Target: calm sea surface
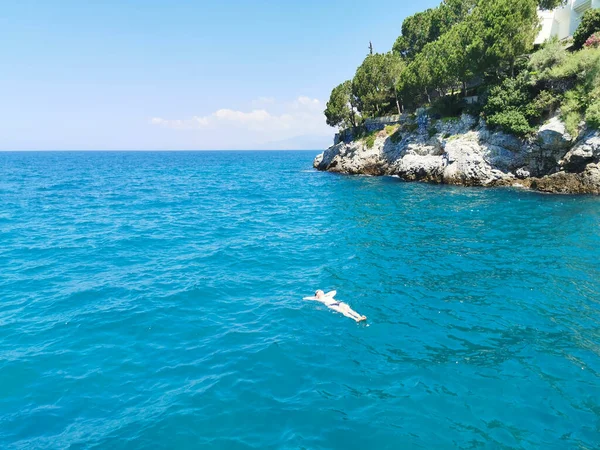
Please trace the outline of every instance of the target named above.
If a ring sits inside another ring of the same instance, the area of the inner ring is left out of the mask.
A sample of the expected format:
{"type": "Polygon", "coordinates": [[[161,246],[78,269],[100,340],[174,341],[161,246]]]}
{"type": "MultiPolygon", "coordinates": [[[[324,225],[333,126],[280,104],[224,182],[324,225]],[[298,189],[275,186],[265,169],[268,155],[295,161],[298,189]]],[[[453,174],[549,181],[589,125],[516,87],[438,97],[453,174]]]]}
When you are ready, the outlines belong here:
{"type": "Polygon", "coordinates": [[[393,178],[348,177],[312,171],[313,152],[220,152],[134,153],[60,153],[0,153],[0,448],[412,449],[491,448],[591,449],[600,447],[600,198],[543,195],[511,189],[476,189],[403,183],[393,178]],[[314,302],[301,301],[317,288],[338,290],[338,297],[369,318],[368,325],[357,324],[314,302]]]}

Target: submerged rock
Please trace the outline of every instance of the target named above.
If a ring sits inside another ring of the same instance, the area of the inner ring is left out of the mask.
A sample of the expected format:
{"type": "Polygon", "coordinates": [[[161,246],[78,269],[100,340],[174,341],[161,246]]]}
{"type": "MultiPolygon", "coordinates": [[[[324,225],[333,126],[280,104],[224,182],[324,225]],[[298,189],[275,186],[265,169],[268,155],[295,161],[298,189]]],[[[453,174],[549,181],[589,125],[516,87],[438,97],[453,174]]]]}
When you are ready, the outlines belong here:
{"type": "Polygon", "coordinates": [[[469,115],[463,115],[460,119],[436,123],[425,133],[405,125],[400,127],[392,139],[385,130],[378,132],[372,146],[368,147],[366,139],[359,139],[349,143],[340,142],[316,157],[313,164],[316,169],[349,174],[392,175],[408,181],[420,181],[471,186],[499,186],[520,185],[547,192],[574,193],[600,193],[600,133],[596,131],[585,134],[575,142],[558,118],[554,118],[540,128],[534,139],[525,140],[504,133],[490,131],[484,123],[469,115]]]}

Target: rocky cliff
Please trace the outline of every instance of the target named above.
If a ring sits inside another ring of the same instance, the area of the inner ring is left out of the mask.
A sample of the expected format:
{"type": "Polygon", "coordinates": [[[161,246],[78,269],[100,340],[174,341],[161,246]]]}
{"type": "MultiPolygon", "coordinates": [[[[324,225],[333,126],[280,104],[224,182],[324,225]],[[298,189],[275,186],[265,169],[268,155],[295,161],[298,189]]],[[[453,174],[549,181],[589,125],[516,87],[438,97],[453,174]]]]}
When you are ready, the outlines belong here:
{"type": "Polygon", "coordinates": [[[403,125],[388,126],[368,138],[356,139],[350,142],[339,142],[315,158],[314,167],[320,170],[349,174],[394,175],[408,181],[420,181],[471,186],[522,186],[546,192],[600,194],[600,132],[592,130],[583,130],[577,139],[572,138],[559,118],[553,118],[538,130],[534,138],[524,139],[489,130],[483,121],[464,114],[460,119],[434,122],[425,130],[417,131],[415,124],[406,121],[403,125]]]}

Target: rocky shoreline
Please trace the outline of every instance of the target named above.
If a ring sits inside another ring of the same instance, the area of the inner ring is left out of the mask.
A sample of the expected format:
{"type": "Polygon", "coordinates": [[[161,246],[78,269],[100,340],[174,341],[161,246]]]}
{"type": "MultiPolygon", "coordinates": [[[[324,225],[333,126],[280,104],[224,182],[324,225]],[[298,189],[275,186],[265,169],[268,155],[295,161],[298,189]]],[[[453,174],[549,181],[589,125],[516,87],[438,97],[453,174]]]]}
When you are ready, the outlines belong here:
{"type": "Polygon", "coordinates": [[[561,121],[556,116],[539,128],[533,137],[524,139],[488,129],[483,120],[465,114],[458,119],[436,121],[423,130],[418,130],[413,122],[408,121],[376,131],[369,140],[364,138],[337,143],[316,157],[313,164],[317,170],[349,174],[384,175],[395,175],[404,180],[470,186],[519,186],[551,193],[600,195],[600,132],[596,130],[582,130],[577,139],[572,138],[561,121]]]}

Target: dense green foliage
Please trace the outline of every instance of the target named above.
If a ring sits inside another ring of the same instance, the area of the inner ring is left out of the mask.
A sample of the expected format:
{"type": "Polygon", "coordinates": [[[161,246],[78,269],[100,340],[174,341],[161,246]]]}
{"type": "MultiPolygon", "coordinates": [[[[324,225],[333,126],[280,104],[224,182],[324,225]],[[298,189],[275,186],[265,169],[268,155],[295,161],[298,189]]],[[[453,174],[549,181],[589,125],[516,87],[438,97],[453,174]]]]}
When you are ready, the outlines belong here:
{"type": "Polygon", "coordinates": [[[400,108],[397,95],[396,86],[404,69],[405,65],[400,57],[391,53],[386,54],[378,54],[368,55],[358,69],[352,82],[352,94],[354,95],[358,109],[365,115],[371,117],[383,114],[396,107],[400,114],[400,108]]]}
{"type": "Polygon", "coordinates": [[[501,112],[489,117],[487,120],[488,125],[498,128],[508,133],[514,134],[518,136],[524,136],[530,133],[532,129],[524,115],[520,112],[514,109],[511,109],[501,112]]]}
{"type": "Polygon", "coordinates": [[[354,98],[352,95],[352,81],[346,81],[333,89],[329,100],[327,103],[325,113],[326,119],[326,123],[331,126],[339,126],[343,128],[353,127],[357,127],[357,114],[354,105],[354,98]]]}
{"type": "Polygon", "coordinates": [[[397,87],[401,93],[401,97],[413,99],[415,104],[430,103],[433,94],[440,98],[459,89],[465,94],[468,82],[477,77],[499,79],[508,74],[513,74],[517,58],[531,49],[538,30],[537,2],[533,0],[488,0],[471,7],[460,22],[456,23],[437,39],[426,43],[408,65],[397,87]]]}
{"type": "Polygon", "coordinates": [[[564,63],[567,58],[567,53],[562,44],[557,39],[553,39],[545,44],[542,48],[531,56],[529,60],[529,69],[536,75],[540,77],[546,77],[551,69],[564,63]]]}
{"type": "Polygon", "coordinates": [[[590,126],[598,127],[599,123],[600,99],[600,48],[587,48],[568,55],[564,61],[547,72],[545,76],[541,77],[539,82],[554,86],[555,91],[559,93],[564,92],[563,100],[561,106],[561,113],[571,133],[576,134],[581,120],[585,120],[590,126]]]}
{"type": "Polygon", "coordinates": [[[514,78],[507,78],[499,85],[492,88],[489,93],[483,112],[488,125],[499,128],[506,132],[520,136],[524,136],[533,131],[535,126],[539,125],[542,120],[550,116],[556,109],[560,99],[556,94],[546,90],[541,90],[530,74],[526,70],[514,78]]]}
{"type": "Polygon", "coordinates": [[[573,36],[573,45],[575,49],[581,49],[589,37],[596,32],[600,31],[600,9],[590,9],[585,12],[578,27],[573,36]]]}
{"type": "Polygon", "coordinates": [[[585,118],[588,124],[593,128],[600,129],[600,101],[596,101],[587,108],[585,118]]]}
{"type": "Polygon", "coordinates": [[[478,35],[475,39],[481,39],[481,44],[483,48],[483,61],[479,68],[482,72],[494,67],[500,67],[504,64],[508,64],[513,75],[514,65],[517,57],[524,54],[533,48],[533,43],[539,30],[539,20],[536,2],[529,0],[487,0],[482,2],[477,11],[475,19],[478,30],[478,35]]]}
{"type": "MultiPolygon", "coordinates": [[[[537,8],[550,9],[563,4],[565,0],[444,0],[440,5],[409,17],[402,23],[402,34],[396,41],[391,53],[368,55],[358,68],[353,79],[334,89],[326,110],[327,123],[334,126],[356,126],[358,117],[367,118],[403,112],[405,108],[414,109],[426,106],[434,117],[456,116],[465,111],[482,115],[490,126],[521,136],[527,135],[559,109],[570,131],[576,134],[581,120],[585,119],[589,125],[598,126],[600,117],[600,49],[589,48],[573,53],[567,52],[558,40],[550,41],[535,53],[530,54],[540,26],[537,8]],[[479,95],[479,102],[467,104],[465,97],[479,95]]],[[[595,28],[596,15],[600,16],[600,10],[586,14],[578,31],[582,36],[595,28]]]]}
{"type": "Polygon", "coordinates": [[[566,4],[567,0],[540,0],[539,3],[539,8],[543,10],[551,10],[564,5],[566,4]]]}
{"type": "Polygon", "coordinates": [[[561,116],[565,123],[569,132],[574,135],[578,134],[581,121],[585,120],[589,126],[600,128],[600,49],[585,49],[578,52],[568,53],[555,41],[551,41],[537,52],[531,55],[527,69],[514,78],[507,78],[500,84],[490,89],[486,104],[483,109],[488,124],[517,135],[525,135],[560,108],[561,116]]]}
{"type": "Polygon", "coordinates": [[[427,43],[436,40],[439,36],[439,30],[434,27],[434,21],[435,9],[429,9],[406,18],[402,25],[402,33],[396,41],[393,47],[393,51],[398,54],[407,59],[411,59],[422,50],[427,43]]]}
{"type": "Polygon", "coordinates": [[[476,0],[445,0],[439,7],[429,9],[423,12],[418,13],[405,19],[402,25],[402,33],[396,41],[393,47],[394,52],[409,60],[413,59],[416,55],[422,51],[426,44],[433,42],[449,30],[453,25],[462,21],[469,13],[476,4],[476,0]]]}
{"type": "Polygon", "coordinates": [[[486,104],[484,108],[484,114],[489,125],[499,127],[505,131],[520,135],[525,135],[531,131],[531,127],[526,117],[526,107],[533,97],[529,83],[525,76],[521,76],[517,78],[507,78],[504,82],[490,90],[489,96],[486,104]]]}

